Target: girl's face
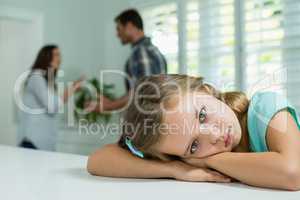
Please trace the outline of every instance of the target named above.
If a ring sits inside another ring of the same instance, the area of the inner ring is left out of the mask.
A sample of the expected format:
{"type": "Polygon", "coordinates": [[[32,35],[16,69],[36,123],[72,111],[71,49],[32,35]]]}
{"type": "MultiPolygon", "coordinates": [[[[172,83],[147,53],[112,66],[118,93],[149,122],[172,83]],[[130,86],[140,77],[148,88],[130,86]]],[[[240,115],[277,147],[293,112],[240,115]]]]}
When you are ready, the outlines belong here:
{"type": "Polygon", "coordinates": [[[164,128],[161,134],[162,135],[159,141],[154,147],[159,153],[177,156],[183,158],[202,158],[223,152],[228,152],[233,150],[239,143],[241,139],[241,128],[238,120],[235,114],[231,108],[216,98],[205,93],[193,92],[195,93],[188,93],[184,96],[173,98],[173,100],[169,102],[170,109],[164,111],[163,118],[163,126],[164,128]]]}
{"type": "Polygon", "coordinates": [[[59,49],[57,48],[55,48],[52,53],[52,58],[51,65],[53,68],[54,69],[58,69],[61,63],[61,54],[59,49]]]}

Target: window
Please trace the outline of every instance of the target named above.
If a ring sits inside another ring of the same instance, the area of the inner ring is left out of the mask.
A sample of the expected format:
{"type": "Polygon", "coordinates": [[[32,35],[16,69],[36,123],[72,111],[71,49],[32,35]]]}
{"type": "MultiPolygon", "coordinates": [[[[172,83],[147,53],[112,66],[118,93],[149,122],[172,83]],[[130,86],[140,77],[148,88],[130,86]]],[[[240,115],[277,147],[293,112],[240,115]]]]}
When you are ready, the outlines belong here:
{"type": "Polygon", "coordinates": [[[232,88],[234,82],[235,64],[234,52],[235,48],[235,39],[234,0],[187,0],[187,20],[186,24],[187,28],[187,73],[190,74],[203,76],[208,81],[224,89],[232,88]]]}
{"type": "Polygon", "coordinates": [[[166,56],[168,63],[169,73],[178,73],[179,71],[179,38],[179,28],[183,28],[186,33],[186,38],[184,38],[187,50],[183,52],[185,59],[186,72],[191,75],[203,76],[207,80],[219,86],[228,83],[227,86],[234,82],[234,47],[235,43],[234,38],[234,0],[187,0],[184,12],[186,21],[184,21],[185,27],[178,27],[179,22],[178,15],[178,6],[176,2],[166,3],[147,7],[141,9],[145,24],[145,28],[146,34],[152,38],[153,42],[162,52],[166,56]]]}
{"type": "Polygon", "coordinates": [[[299,91],[300,81],[300,62],[299,58],[300,52],[300,0],[184,0],[172,0],[167,3],[160,3],[143,10],[147,31],[152,37],[154,42],[165,54],[168,60],[170,73],[186,72],[187,74],[203,76],[207,80],[223,90],[242,89],[250,96],[258,90],[274,90],[288,96],[291,102],[300,109],[299,91]]]}
{"type": "Polygon", "coordinates": [[[258,90],[267,89],[274,89],[284,91],[284,85],[279,76],[274,80],[274,74],[283,72],[282,69],[283,54],[282,53],[284,33],[283,24],[283,4],[282,0],[253,0],[251,1],[246,1],[244,7],[245,18],[244,39],[245,66],[245,74],[248,74],[245,78],[245,87],[250,95],[258,90]]]}
{"type": "Polygon", "coordinates": [[[299,99],[300,93],[298,88],[300,85],[299,77],[300,73],[299,65],[300,45],[300,31],[299,27],[300,23],[300,2],[296,0],[254,0],[245,2],[244,9],[245,16],[244,39],[243,45],[245,52],[245,88],[249,96],[258,90],[274,90],[287,96],[290,101],[300,110],[300,103],[299,99]]]}
{"type": "Polygon", "coordinates": [[[296,106],[299,112],[300,110],[300,92],[299,88],[300,84],[300,57],[299,59],[300,51],[300,27],[299,29],[300,21],[300,0],[281,0],[284,2],[283,9],[283,24],[282,24],[284,31],[284,36],[282,44],[282,56],[283,62],[282,64],[284,69],[286,69],[286,77],[287,79],[285,83],[288,97],[292,104],[296,106]]]}
{"type": "Polygon", "coordinates": [[[152,38],[152,42],[158,47],[165,56],[167,60],[168,64],[168,73],[178,73],[178,28],[177,11],[177,7],[176,3],[168,3],[163,5],[157,6],[149,7],[142,9],[142,13],[145,24],[145,30],[146,34],[152,38]]]}

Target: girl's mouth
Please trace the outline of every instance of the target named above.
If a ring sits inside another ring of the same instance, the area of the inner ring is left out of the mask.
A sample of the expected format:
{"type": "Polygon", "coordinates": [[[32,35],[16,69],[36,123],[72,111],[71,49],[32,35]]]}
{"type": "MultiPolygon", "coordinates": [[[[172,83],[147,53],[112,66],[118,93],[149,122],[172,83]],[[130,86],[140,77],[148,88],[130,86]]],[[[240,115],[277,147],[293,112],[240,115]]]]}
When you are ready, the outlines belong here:
{"type": "Polygon", "coordinates": [[[232,130],[232,126],[228,126],[228,128],[226,130],[225,138],[224,139],[225,147],[227,147],[231,144],[233,139],[232,130]]]}
{"type": "Polygon", "coordinates": [[[230,134],[227,134],[225,137],[225,142],[224,140],[225,144],[225,147],[228,147],[231,143],[232,138],[230,134]]]}
{"type": "Polygon", "coordinates": [[[231,144],[232,140],[231,129],[232,127],[231,126],[227,128],[224,142],[225,143],[225,147],[227,147],[231,144]]]}

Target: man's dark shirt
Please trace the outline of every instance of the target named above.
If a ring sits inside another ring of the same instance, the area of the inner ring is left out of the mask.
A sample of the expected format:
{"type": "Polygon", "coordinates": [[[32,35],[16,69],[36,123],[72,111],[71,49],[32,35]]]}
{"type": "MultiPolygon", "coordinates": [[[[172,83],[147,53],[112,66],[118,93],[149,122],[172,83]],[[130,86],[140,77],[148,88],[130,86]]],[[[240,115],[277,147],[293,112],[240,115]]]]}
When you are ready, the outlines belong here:
{"type": "Polygon", "coordinates": [[[141,78],[145,76],[153,75],[154,74],[166,74],[167,72],[167,63],[165,58],[156,46],[153,45],[150,38],[146,37],[144,37],[141,39],[132,46],[132,52],[126,64],[125,69],[126,74],[129,76],[130,80],[126,80],[126,85],[127,91],[134,87],[136,81],[141,78]]]}

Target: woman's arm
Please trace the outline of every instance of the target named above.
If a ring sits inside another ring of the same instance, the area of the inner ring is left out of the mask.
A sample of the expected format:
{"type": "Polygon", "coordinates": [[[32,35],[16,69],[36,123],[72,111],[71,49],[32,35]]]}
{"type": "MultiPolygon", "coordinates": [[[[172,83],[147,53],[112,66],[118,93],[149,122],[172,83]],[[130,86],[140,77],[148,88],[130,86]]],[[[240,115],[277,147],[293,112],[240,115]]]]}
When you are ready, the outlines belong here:
{"type": "Polygon", "coordinates": [[[34,96],[42,109],[41,112],[44,112],[51,116],[53,116],[58,112],[59,108],[59,101],[58,97],[54,92],[50,90],[47,82],[44,77],[40,74],[38,73],[34,73],[29,77],[27,86],[29,90],[34,96]]]}
{"type": "Polygon", "coordinates": [[[190,181],[199,181],[222,182],[228,182],[231,180],[223,175],[222,175],[217,172],[209,170],[196,168],[179,161],[164,162],[160,161],[142,159],[135,156],[126,150],[118,146],[118,144],[110,144],[97,151],[90,156],[88,160],[87,167],[88,172],[93,175],[102,176],[112,177],[129,178],[174,178],[179,180],[190,181]]]}
{"type": "Polygon", "coordinates": [[[64,103],[67,103],[70,97],[71,96],[81,87],[83,80],[84,82],[85,77],[83,75],[81,78],[76,81],[70,86],[65,89],[63,94],[62,99],[64,103]]]}
{"type": "MultiPolygon", "coordinates": [[[[300,133],[297,126],[289,112],[283,111],[275,115],[275,116],[271,121],[268,127],[267,136],[268,145],[270,152],[262,153],[235,153],[231,152],[223,153],[204,159],[204,162],[207,167],[212,168],[238,180],[244,183],[255,186],[291,190],[300,190],[300,133]]],[[[203,160],[193,159],[188,161],[191,164],[196,165],[203,164],[203,160]]]]}

